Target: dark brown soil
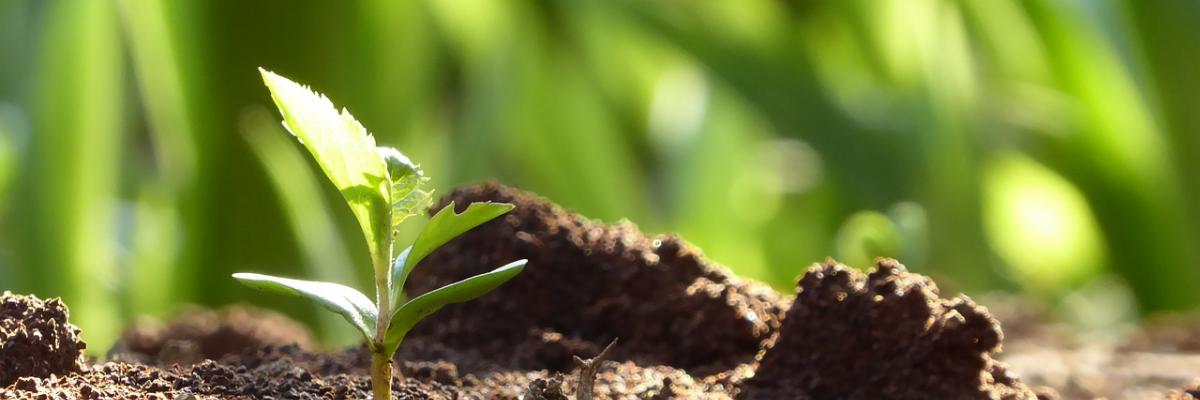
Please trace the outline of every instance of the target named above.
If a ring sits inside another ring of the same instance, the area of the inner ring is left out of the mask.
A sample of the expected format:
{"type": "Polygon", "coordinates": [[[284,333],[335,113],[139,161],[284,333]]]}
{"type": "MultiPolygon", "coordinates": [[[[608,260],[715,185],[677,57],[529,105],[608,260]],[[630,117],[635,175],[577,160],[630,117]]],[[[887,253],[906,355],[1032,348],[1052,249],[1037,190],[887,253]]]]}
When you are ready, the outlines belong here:
{"type": "Polygon", "coordinates": [[[621,341],[611,359],[636,361],[639,365],[667,365],[703,374],[728,370],[739,364],[751,362],[762,342],[778,329],[785,306],[777,293],[764,285],[742,281],[726,269],[704,260],[699,250],[673,236],[646,237],[626,220],[612,227],[574,215],[539,197],[500,186],[488,184],[457,190],[433,208],[438,209],[453,200],[461,208],[473,201],[498,201],[520,205],[501,219],[474,229],[428,257],[410,276],[409,291],[418,294],[486,271],[516,259],[530,260],[524,272],[492,294],[475,301],[446,307],[416,328],[409,337],[433,338],[457,349],[470,349],[489,356],[502,368],[563,370],[571,365],[571,354],[594,353],[616,337],[621,341]]]}
{"type": "Polygon", "coordinates": [[[34,296],[23,296],[4,291],[0,298],[0,387],[8,386],[21,377],[45,377],[53,374],[60,375],[78,372],[82,364],[82,352],[87,346],[79,337],[79,329],[68,323],[68,309],[59,299],[41,300],[34,296]]]}
{"type": "Polygon", "coordinates": [[[206,359],[219,359],[226,355],[237,354],[245,350],[267,346],[295,345],[304,350],[313,350],[314,342],[309,331],[302,325],[276,312],[241,306],[230,306],[218,311],[193,307],[184,309],[171,323],[164,325],[152,319],[139,321],[127,329],[109,351],[107,357],[112,360],[169,366],[173,364],[191,365],[206,359]]]}
{"type": "Polygon", "coordinates": [[[811,269],[799,282],[796,301],[788,312],[779,339],[763,356],[754,378],[745,384],[744,399],[783,398],[790,394],[805,393],[814,398],[863,399],[1036,399],[1036,394],[1022,384],[990,356],[999,349],[1002,338],[999,322],[965,296],[945,299],[939,297],[936,285],[926,277],[909,273],[896,260],[880,259],[871,274],[864,274],[830,260],[811,269]]]}
{"type": "MultiPolygon", "coordinates": [[[[882,260],[868,275],[830,261],[816,265],[798,281],[796,298],[785,297],[756,282],[743,280],[703,258],[699,250],[672,236],[647,237],[626,221],[612,227],[571,214],[537,196],[491,183],[454,191],[440,204],[490,200],[515,203],[516,210],[461,237],[427,258],[409,279],[414,295],[523,257],[531,260],[524,272],[510,283],[475,301],[447,307],[412,331],[397,354],[396,397],[402,399],[574,399],[579,384],[573,357],[592,358],[611,340],[620,338],[594,380],[596,398],[775,399],[1055,399],[1052,391],[1030,389],[993,358],[1003,339],[999,323],[983,308],[964,296],[943,299],[930,279],[908,272],[895,260],[882,260]]],[[[0,399],[225,399],[363,399],[369,394],[368,355],[361,347],[333,353],[312,353],[305,329],[273,313],[237,308],[214,312],[193,309],[166,326],[136,324],[110,352],[110,361],[80,365],[78,332],[66,322],[66,309],[61,303],[5,294],[0,336],[0,399]]],[[[1187,399],[1181,390],[1171,399],[1187,399]]]]}

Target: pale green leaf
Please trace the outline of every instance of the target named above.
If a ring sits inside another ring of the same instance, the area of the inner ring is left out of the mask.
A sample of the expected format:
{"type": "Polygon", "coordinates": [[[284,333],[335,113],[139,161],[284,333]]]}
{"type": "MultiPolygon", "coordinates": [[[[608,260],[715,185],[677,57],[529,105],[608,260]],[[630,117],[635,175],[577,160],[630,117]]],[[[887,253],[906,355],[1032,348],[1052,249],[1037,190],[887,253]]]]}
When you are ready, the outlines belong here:
{"type": "Polygon", "coordinates": [[[393,301],[393,307],[402,300],[401,291],[409,273],[421,260],[443,244],[473,228],[504,214],[513,209],[513,205],[505,203],[480,202],[472,203],[461,214],[454,212],[454,203],[452,202],[434,215],[419,234],[413,245],[402,253],[392,265],[391,294],[393,301]]]}
{"type": "Polygon", "coordinates": [[[424,176],[423,170],[406,156],[394,148],[386,147],[379,147],[378,150],[385,163],[388,171],[390,195],[392,211],[391,223],[393,231],[407,218],[418,215],[428,208],[432,201],[432,191],[426,188],[429,178],[424,176]]]}
{"type": "Polygon", "coordinates": [[[392,262],[390,273],[389,287],[390,301],[390,309],[394,312],[402,302],[406,301],[403,294],[404,281],[406,278],[404,266],[414,246],[410,245],[401,252],[392,262]]]}
{"type": "Polygon", "coordinates": [[[372,343],[375,336],[374,328],[378,317],[376,308],[369,298],[360,292],[350,287],[334,283],[298,280],[251,273],[236,273],[232,276],[243,284],[256,289],[264,291],[306,298],[316,302],[325,308],[341,315],[365,336],[368,343],[372,343]]]}
{"type": "Polygon", "coordinates": [[[330,180],[342,194],[360,224],[374,260],[382,259],[388,249],[384,246],[390,238],[389,202],[390,192],[386,166],[375,145],[374,139],[360,123],[344,109],[339,113],[328,98],[288,79],[260,68],[264,81],[283,117],[283,124],[309,151],[330,180]]]}
{"type": "Polygon", "coordinates": [[[385,336],[384,345],[385,354],[392,355],[405,336],[417,323],[446,305],[456,303],[466,302],[481,296],[500,286],[520,273],[528,261],[523,259],[505,265],[492,271],[450,284],[417,297],[397,309],[393,315],[390,327],[385,336]]]}

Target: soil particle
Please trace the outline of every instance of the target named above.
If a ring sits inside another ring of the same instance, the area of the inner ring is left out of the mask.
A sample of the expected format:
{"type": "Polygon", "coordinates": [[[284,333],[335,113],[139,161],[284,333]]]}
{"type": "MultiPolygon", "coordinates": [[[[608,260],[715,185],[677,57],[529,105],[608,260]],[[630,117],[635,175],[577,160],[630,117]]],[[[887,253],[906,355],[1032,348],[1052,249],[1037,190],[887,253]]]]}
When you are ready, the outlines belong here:
{"type": "Polygon", "coordinates": [[[279,346],[294,344],[303,349],[312,349],[314,341],[308,330],[302,325],[276,312],[244,306],[230,306],[217,311],[195,307],[186,308],[170,323],[165,326],[156,320],[142,319],[126,330],[108,353],[109,360],[121,360],[167,366],[174,364],[191,365],[206,359],[218,359],[225,355],[236,354],[266,346],[279,346]]]}
{"type": "Polygon", "coordinates": [[[1124,399],[1145,399],[1162,398],[1163,393],[1182,387],[1200,376],[1200,355],[1194,354],[1168,352],[1164,353],[1116,350],[1109,346],[1091,346],[1074,349],[1048,346],[1036,347],[1026,345],[1005,354],[1005,361],[1016,371],[1020,371],[1024,382],[1054,387],[1067,399],[1083,399],[1102,398],[1115,400],[1124,399]]]}
{"type": "Polygon", "coordinates": [[[1200,383],[1196,383],[1188,388],[1181,390],[1169,392],[1166,397],[1166,400],[1200,400],[1200,383]]]}
{"type": "Polygon", "coordinates": [[[525,272],[492,293],[474,301],[445,307],[410,333],[410,337],[431,337],[453,348],[477,352],[496,365],[510,368],[564,370],[572,367],[570,354],[593,354],[609,341],[620,337],[621,344],[611,359],[636,361],[639,365],[669,365],[702,374],[728,370],[753,359],[762,341],[777,331],[784,307],[779,295],[764,285],[742,281],[725,268],[704,260],[699,250],[674,236],[647,237],[626,220],[611,227],[566,211],[541,197],[491,183],[458,189],[441,201],[434,211],[453,201],[460,212],[470,202],[487,201],[514,203],[518,208],[455,239],[428,257],[410,276],[407,290],[416,295],[486,271],[513,260],[529,259],[525,272]]]}
{"type": "Polygon", "coordinates": [[[526,393],[523,398],[525,400],[570,400],[562,391],[563,378],[560,374],[556,374],[548,378],[543,379],[539,378],[532,381],[526,393]]]}
{"type": "Polygon", "coordinates": [[[68,323],[68,309],[57,297],[44,301],[34,296],[15,295],[5,290],[0,296],[0,387],[11,385],[23,377],[44,377],[52,375],[61,375],[79,371],[82,364],[82,352],[87,346],[79,337],[79,329],[68,323]]]}
{"type": "MultiPolygon", "coordinates": [[[[325,361],[312,362],[320,357],[291,346],[282,348],[265,347],[261,352],[226,358],[220,361],[207,360],[187,367],[174,366],[166,369],[145,365],[112,362],[96,365],[79,374],[44,378],[27,377],[0,391],[0,399],[172,399],[193,397],[197,399],[219,398],[224,399],[363,399],[369,397],[370,383],[365,371],[348,365],[325,361]],[[256,361],[253,366],[239,362],[251,358],[256,361]]],[[[433,382],[396,377],[393,382],[396,399],[451,399],[458,390],[433,382]]]]}
{"type": "Polygon", "coordinates": [[[1131,351],[1142,351],[1168,353],[1195,353],[1200,352],[1200,314],[1194,312],[1190,314],[1174,314],[1152,315],[1137,329],[1122,350],[1131,351]]]}
{"type": "Polygon", "coordinates": [[[983,308],[964,296],[943,300],[932,281],[924,276],[908,273],[903,265],[891,259],[879,259],[873,271],[866,275],[830,260],[812,267],[798,282],[797,296],[786,316],[778,338],[762,357],[754,377],[745,383],[741,398],[887,399],[1035,399],[1037,395],[1007,372],[1004,366],[990,357],[999,350],[1002,334],[998,322],[983,308]]]}

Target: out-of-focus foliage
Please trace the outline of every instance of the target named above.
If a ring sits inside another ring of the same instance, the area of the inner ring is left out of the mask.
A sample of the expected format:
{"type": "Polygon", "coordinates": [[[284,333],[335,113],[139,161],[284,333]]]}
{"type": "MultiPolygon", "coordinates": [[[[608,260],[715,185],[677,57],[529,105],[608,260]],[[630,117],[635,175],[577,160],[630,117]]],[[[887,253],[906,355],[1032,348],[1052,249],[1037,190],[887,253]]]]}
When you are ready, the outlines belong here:
{"type": "MultiPolygon", "coordinates": [[[[652,232],[676,231],[731,268],[786,290],[807,265],[831,255],[861,264],[877,253],[899,257],[951,290],[1024,290],[1065,306],[1133,301],[1141,312],[1195,307],[1200,297],[1200,177],[1200,40],[1200,3],[1122,0],[1100,2],[895,0],[803,1],[435,1],[283,2],[118,0],[68,1],[0,0],[0,287],[66,298],[96,349],[103,349],[122,323],[138,313],[166,314],[182,303],[221,304],[251,295],[225,278],[237,269],[317,277],[366,287],[368,276],[338,276],[369,264],[353,218],[296,144],[267,139],[281,134],[255,70],[259,65],[311,84],[352,109],[382,145],[398,147],[423,166],[441,193],[457,185],[493,178],[537,192],[580,212],[609,222],[626,217],[652,232]]],[[[291,302],[292,315],[318,319],[305,303],[291,302]]],[[[354,337],[332,327],[321,331],[340,344],[354,337]]]]}

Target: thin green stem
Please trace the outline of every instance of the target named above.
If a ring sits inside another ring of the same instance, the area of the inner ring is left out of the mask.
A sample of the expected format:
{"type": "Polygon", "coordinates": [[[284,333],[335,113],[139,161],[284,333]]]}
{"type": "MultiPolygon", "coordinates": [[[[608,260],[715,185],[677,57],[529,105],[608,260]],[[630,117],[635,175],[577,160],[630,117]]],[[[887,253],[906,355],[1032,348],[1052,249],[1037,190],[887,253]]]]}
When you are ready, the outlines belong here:
{"type": "Polygon", "coordinates": [[[388,282],[390,275],[390,265],[392,242],[389,234],[385,247],[386,251],[381,251],[374,261],[373,267],[375,278],[377,308],[378,314],[376,321],[376,336],[372,348],[372,364],[371,368],[373,396],[375,400],[391,400],[391,379],[393,371],[391,357],[385,350],[384,341],[391,320],[390,299],[390,289],[388,282]]]}
{"type": "Polygon", "coordinates": [[[381,254],[374,262],[374,272],[376,295],[378,317],[376,321],[376,344],[380,345],[385,337],[390,321],[391,314],[390,297],[390,291],[388,280],[390,277],[390,243],[387,244],[388,251],[380,252],[381,254]]]}
{"type": "Polygon", "coordinates": [[[391,381],[393,366],[390,355],[383,354],[382,347],[376,347],[372,353],[372,364],[371,369],[373,400],[391,400],[391,381]]]}

